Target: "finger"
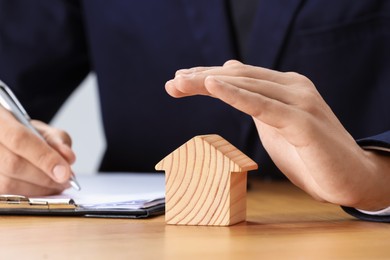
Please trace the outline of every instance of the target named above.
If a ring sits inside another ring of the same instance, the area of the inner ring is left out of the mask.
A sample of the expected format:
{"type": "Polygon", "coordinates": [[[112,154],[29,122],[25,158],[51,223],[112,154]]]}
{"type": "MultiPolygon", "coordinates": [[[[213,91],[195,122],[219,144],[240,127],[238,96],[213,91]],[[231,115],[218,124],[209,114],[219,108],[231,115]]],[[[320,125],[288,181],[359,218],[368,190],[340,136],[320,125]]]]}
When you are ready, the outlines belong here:
{"type": "Polygon", "coordinates": [[[65,131],[52,127],[41,121],[37,120],[31,120],[31,122],[38,131],[45,137],[49,135],[59,136],[57,137],[62,140],[61,141],[61,142],[69,146],[72,146],[72,142],[71,138],[65,131]]]}
{"type": "Polygon", "coordinates": [[[175,77],[175,79],[168,81],[165,86],[167,93],[173,97],[177,98],[195,95],[211,95],[204,86],[204,76],[199,76],[195,74],[180,74],[175,77]]]}
{"type": "Polygon", "coordinates": [[[76,158],[75,154],[71,148],[72,144],[72,140],[68,133],[62,130],[56,128],[50,127],[46,124],[40,121],[36,120],[32,120],[32,123],[42,135],[45,139],[47,143],[57,151],[71,164],[75,163],[76,158]]]}
{"type": "MultiPolygon", "coordinates": [[[[222,67],[220,66],[211,66],[207,67],[203,66],[197,66],[199,67],[194,67],[186,69],[180,69],[176,71],[175,75],[184,74],[190,74],[194,73],[205,72],[213,69],[220,68],[222,67]]],[[[223,65],[223,67],[227,66],[244,64],[236,60],[227,60],[223,65]]]]}
{"type": "Polygon", "coordinates": [[[224,66],[211,66],[207,67],[203,66],[194,67],[186,69],[180,69],[176,71],[175,76],[177,75],[184,74],[191,74],[203,72],[206,72],[210,70],[217,69],[223,67],[238,65],[242,65],[244,64],[236,60],[228,60],[222,65],[224,66]]]}
{"type": "Polygon", "coordinates": [[[205,82],[207,90],[215,97],[243,112],[250,115],[266,124],[276,128],[282,128],[289,124],[290,121],[294,114],[291,108],[287,105],[279,101],[264,96],[260,94],[251,92],[245,89],[238,88],[228,83],[219,80],[215,77],[209,76],[205,82]]]}
{"type": "Polygon", "coordinates": [[[165,85],[165,89],[168,94],[173,97],[178,98],[189,96],[191,95],[183,92],[178,89],[177,85],[174,80],[168,80],[165,85]]]}
{"type": "Polygon", "coordinates": [[[224,67],[229,66],[238,65],[242,65],[243,63],[239,61],[235,60],[230,60],[226,61],[223,65],[224,67]]]}
{"type": "Polygon", "coordinates": [[[180,70],[176,73],[176,76],[181,76],[185,75],[189,78],[196,79],[205,79],[205,77],[214,75],[237,76],[245,77],[264,80],[270,81],[276,83],[287,85],[292,83],[295,79],[297,73],[287,73],[256,66],[248,65],[242,63],[234,60],[228,60],[223,66],[207,67],[195,67],[190,69],[180,70]]]}
{"type": "Polygon", "coordinates": [[[41,138],[36,135],[30,130],[21,124],[7,111],[3,111],[0,114],[0,124],[2,128],[0,132],[0,142],[9,150],[24,158],[44,172],[54,180],[60,183],[68,181],[71,174],[70,164],[61,155],[61,154],[54,149],[41,138]]]}
{"type": "Polygon", "coordinates": [[[210,71],[206,71],[212,75],[238,76],[268,81],[284,85],[288,85],[292,83],[294,79],[294,75],[287,73],[269,69],[261,67],[244,64],[235,60],[231,60],[226,62],[222,68],[217,69],[210,71]],[[223,70],[223,74],[219,72],[223,70]]]}
{"type": "Polygon", "coordinates": [[[183,73],[177,73],[174,79],[166,83],[166,90],[172,97],[182,97],[194,95],[211,95],[204,86],[205,79],[209,76],[226,76],[247,78],[251,78],[271,82],[282,85],[292,85],[295,81],[295,74],[289,73],[285,73],[254,66],[246,65],[236,61],[228,61],[221,67],[204,68],[204,67],[190,69],[183,73]]]}
{"type": "Polygon", "coordinates": [[[62,189],[69,186],[69,184],[61,184],[54,181],[46,174],[34,166],[29,162],[17,155],[10,151],[1,144],[0,145],[0,165],[2,166],[0,169],[0,175],[7,176],[11,179],[15,179],[19,181],[23,181],[31,184],[40,186],[45,187],[50,187],[56,189],[62,189]]]}
{"type": "Polygon", "coordinates": [[[238,88],[246,90],[250,92],[260,94],[271,99],[277,100],[283,103],[288,104],[296,104],[301,96],[300,90],[292,87],[279,84],[269,81],[262,80],[244,77],[220,76],[212,76],[217,80],[230,84],[238,88]]]}
{"type": "Polygon", "coordinates": [[[191,74],[203,72],[217,68],[220,68],[220,66],[213,66],[207,67],[197,66],[199,67],[194,67],[186,69],[180,69],[176,71],[175,76],[183,74],[191,74]]]}
{"type": "Polygon", "coordinates": [[[0,175],[0,192],[4,194],[15,194],[27,196],[41,196],[57,194],[61,193],[65,188],[63,187],[57,188],[59,187],[47,187],[33,184],[15,179],[10,178],[7,176],[0,175]]]}

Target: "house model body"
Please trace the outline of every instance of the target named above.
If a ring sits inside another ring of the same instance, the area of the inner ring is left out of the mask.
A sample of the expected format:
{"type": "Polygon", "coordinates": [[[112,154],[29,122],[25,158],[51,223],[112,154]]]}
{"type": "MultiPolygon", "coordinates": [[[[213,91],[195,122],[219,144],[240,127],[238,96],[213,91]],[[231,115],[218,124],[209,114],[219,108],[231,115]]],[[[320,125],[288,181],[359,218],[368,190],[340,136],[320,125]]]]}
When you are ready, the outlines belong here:
{"type": "Polygon", "coordinates": [[[218,135],[204,135],[194,137],[160,161],[156,166],[156,170],[164,170],[166,175],[166,206],[165,219],[167,224],[186,225],[203,225],[226,226],[233,225],[246,219],[246,203],[247,171],[257,169],[257,164],[230,143],[218,135]]]}

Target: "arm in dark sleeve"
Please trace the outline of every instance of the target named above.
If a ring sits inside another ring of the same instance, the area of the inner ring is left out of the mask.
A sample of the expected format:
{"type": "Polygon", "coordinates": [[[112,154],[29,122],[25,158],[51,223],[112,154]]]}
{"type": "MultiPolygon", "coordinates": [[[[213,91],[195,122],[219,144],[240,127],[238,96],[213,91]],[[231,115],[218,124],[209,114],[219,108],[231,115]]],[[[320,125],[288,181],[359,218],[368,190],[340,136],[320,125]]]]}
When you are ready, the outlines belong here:
{"type": "MultiPolygon", "coordinates": [[[[360,146],[365,149],[384,151],[390,156],[390,131],[371,137],[362,139],[357,141],[360,146]]],[[[342,209],[349,214],[357,218],[368,221],[381,222],[390,222],[390,215],[372,215],[364,213],[354,208],[342,206],[342,209]]],[[[390,189],[390,183],[389,186],[390,189]]]]}
{"type": "Polygon", "coordinates": [[[89,71],[89,67],[82,14],[78,1],[44,0],[29,1],[13,0],[0,0],[0,78],[12,88],[33,119],[34,118],[48,122],[71,93],[85,77],[89,71]]]}

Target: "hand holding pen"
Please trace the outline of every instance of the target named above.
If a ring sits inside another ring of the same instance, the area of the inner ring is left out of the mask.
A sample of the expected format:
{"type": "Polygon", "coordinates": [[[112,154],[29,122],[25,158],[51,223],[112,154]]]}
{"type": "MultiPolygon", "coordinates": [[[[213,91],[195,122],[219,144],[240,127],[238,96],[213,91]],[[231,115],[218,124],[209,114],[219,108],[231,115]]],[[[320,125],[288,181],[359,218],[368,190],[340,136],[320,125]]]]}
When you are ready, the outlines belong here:
{"type": "Polygon", "coordinates": [[[75,160],[75,156],[71,148],[71,140],[68,134],[63,131],[53,128],[42,122],[36,121],[32,121],[33,125],[31,124],[29,116],[11,91],[4,83],[0,81],[0,176],[0,193],[8,193],[26,195],[32,196],[37,195],[45,195],[58,193],[71,186],[79,191],[80,187],[76,180],[70,166],[75,160]]]}

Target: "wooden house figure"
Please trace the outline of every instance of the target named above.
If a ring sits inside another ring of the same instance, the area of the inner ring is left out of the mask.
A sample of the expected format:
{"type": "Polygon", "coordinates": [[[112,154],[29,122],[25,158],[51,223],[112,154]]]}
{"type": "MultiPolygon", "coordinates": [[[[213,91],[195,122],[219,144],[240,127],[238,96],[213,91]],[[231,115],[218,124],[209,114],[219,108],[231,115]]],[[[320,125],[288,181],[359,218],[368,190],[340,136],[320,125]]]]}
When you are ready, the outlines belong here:
{"type": "Polygon", "coordinates": [[[165,219],[167,224],[188,225],[202,225],[225,226],[233,225],[246,219],[246,203],[247,171],[257,169],[257,164],[230,143],[218,135],[204,135],[194,137],[160,161],[156,166],[156,170],[164,170],[166,175],[165,179],[166,187],[166,206],[165,219]]]}

